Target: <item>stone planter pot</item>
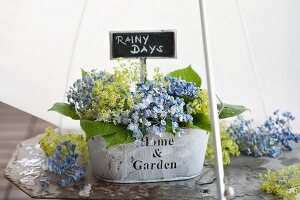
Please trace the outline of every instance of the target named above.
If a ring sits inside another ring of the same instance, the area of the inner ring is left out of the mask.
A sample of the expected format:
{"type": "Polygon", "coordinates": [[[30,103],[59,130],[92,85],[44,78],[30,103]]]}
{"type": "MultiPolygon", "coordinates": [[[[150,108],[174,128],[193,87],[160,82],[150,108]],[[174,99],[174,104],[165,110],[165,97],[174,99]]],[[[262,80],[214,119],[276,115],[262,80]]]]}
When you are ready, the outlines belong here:
{"type": "Polygon", "coordinates": [[[88,142],[88,146],[94,175],[100,179],[112,182],[124,183],[145,182],[170,181],[177,180],[183,180],[192,178],[200,174],[203,167],[203,165],[208,138],[208,133],[205,131],[197,129],[186,129],[184,134],[180,137],[175,138],[170,134],[165,134],[161,137],[157,136],[145,136],[143,139],[144,145],[137,147],[133,143],[120,145],[107,149],[105,142],[101,136],[92,137],[88,142]]]}

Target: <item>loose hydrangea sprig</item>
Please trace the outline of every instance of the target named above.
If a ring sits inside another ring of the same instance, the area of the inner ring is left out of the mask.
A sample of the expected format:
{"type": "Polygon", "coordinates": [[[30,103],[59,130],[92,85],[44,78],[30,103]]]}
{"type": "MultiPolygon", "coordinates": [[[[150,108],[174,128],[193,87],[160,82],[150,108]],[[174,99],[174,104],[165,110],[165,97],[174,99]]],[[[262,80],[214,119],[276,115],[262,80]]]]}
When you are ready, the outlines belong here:
{"type": "Polygon", "coordinates": [[[292,148],[289,143],[291,141],[298,143],[300,140],[300,135],[292,133],[290,125],[290,121],[294,120],[295,118],[290,112],[286,112],[282,114],[282,118],[279,114],[277,109],[273,114],[273,115],[268,118],[263,125],[260,126],[255,129],[251,125],[253,120],[245,120],[242,116],[238,116],[237,121],[231,124],[227,130],[233,140],[235,140],[238,145],[240,150],[247,155],[262,156],[266,155],[275,158],[279,156],[282,151],[282,147],[284,147],[291,152],[292,148]]]}
{"type": "Polygon", "coordinates": [[[57,131],[56,131],[51,127],[47,127],[44,132],[44,133],[40,139],[39,138],[39,143],[41,148],[46,154],[46,156],[52,156],[56,149],[57,145],[61,143],[63,141],[70,141],[71,143],[76,145],[76,153],[80,154],[78,159],[80,163],[84,164],[88,162],[89,162],[89,155],[88,150],[87,143],[84,136],[82,134],[78,134],[70,131],[66,133],[61,133],[57,131]]]}
{"type": "MultiPolygon", "coordinates": [[[[58,183],[61,187],[65,187],[71,184],[77,183],[82,180],[84,179],[85,175],[86,169],[77,162],[77,159],[79,155],[78,153],[75,153],[76,145],[72,143],[68,140],[57,145],[57,146],[52,156],[49,157],[47,163],[49,173],[50,172],[59,177],[58,183]]],[[[49,186],[49,181],[51,180],[47,177],[43,177],[40,181],[41,185],[44,186],[49,186]]]]}
{"type": "Polygon", "coordinates": [[[289,141],[293,141],[299,144],[300,140],[300,135],[293,134],[291,130],[290,121],[296,120],[295,119],[295,117],[289,112],[282,113],[282,117],[279,116],[279,110],[275,110],[272,117],[271,115],[265,122],[263,126],[258,127],[261,131],[269,133],[270,137],[278,139],[277,143],[281,143],[281,145],[285,147],[287,150],[291,151],[292,147],[290,146],[289,141]]]}

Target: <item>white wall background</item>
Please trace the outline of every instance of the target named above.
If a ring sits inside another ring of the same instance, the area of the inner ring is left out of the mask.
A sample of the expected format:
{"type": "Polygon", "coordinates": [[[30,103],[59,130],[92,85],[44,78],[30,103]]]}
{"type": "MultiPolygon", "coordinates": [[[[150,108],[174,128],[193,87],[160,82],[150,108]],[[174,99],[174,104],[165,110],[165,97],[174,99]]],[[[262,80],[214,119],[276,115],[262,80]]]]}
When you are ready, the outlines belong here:
{"type": "MultiPolygon", "coordinates": [[[[84,0],[0,0],[0,100],[39,117],[66,128],[78,128],[78,123],[61,117],[57,113],[47,112],[54,102],[65,102],[65,93],[67,86],[80,76],[80,68],[90,69],[95,67],[110,70],[116,63],[109,60],[109,38],[108,32],[112,30],[144,30],[177,29],[177,59],[148,59],[148,66],[161,66],[164,73],[191,64],[202,77],[205,83],[205,73],[198,0],[112,0],[108,1],[84,0]]],[[[261,123],[276,107],[283,111],[290,111],[298,118],[293,125],[296,132],[300,132],[300,86],[299,82],[300,66],[300,59],[299,55],[300,47],[300,0],[231,0],[223,1],[211,0],[206,2],[206,9],[209,40],[210,56],[215,78],[217,92],[224,102],[240,104],[244,105],[251,109],[251,116],[261,123]]]]}

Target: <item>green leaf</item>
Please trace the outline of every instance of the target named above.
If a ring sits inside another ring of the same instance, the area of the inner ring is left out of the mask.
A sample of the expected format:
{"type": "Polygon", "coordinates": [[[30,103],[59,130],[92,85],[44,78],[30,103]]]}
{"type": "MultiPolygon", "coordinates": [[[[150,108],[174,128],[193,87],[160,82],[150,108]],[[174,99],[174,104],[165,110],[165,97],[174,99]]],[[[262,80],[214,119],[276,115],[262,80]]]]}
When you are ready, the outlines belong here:
{"type": "Polygon", "coordinates": [[[131,136],[132,132],[129,134],[131,135],[119,132],[117,133],[110,134],[108,135],[102,136],[105,140],[107,144],[107,148],[114,147],[112,146],[123,144],[133,143],[135,140],[136,139],[131,136]]]}
{"type": "Polygon", "coordinates": [[[205,115],[201,113],[199,113],[192,115],[193,117],[193,125],[199,127],[199,128],[204,130],[209,131],[211,130],[210,124],[210,120],[209,116],[205,115]]]}
{"type": "Polygon", "coordinates": [[[185,103],[186,104],[187,104],[193,101],[195,98],[193,98],[185,96],[180,96],[180,98],[183,98],[185,103]]]}
{"type": "MultiPolygon", "coordinates": [[[[222,111],[219,116],[219,119],[223,119],[226,118],[233,117],[240,114],[244,112],[248,109],[243,106],[237,105],[224,104],[223,103],[224,107],[222,111]]],[[[202,113],[192,114],[193,118],[193,125],[198,127],[201,129],[209,131],[211,130],[210,123],[210,119],[209,115],[206,115],[202,113]]],[[[221,104],[218,104],[218,108],[220,111],[221,107],[221,104]]]]}
{"type": "Polygon", "coordinates": [[[56,103],[47,111],[54,111],[59,113],[63,115],[71,118],[75,120],[79,120],[80,118],[76,112],[74,107],[66,103],[56,103]]]}
{"type": "Polygon", "coordinates": [[[87,74],[87,72],[81,68],[81,72],[82,78],[86,76],[87,74]]]}
{"type": "Polygon", "coordinates": [[[195,125],[191,122],[189,123],[185,123],[183,127],[194,129],[201,129],[201,128],[195,125]]]}
{"type": "Polygon", "coordinates": [[[166,127],[166,132],[173,134],[175,137],[175,133],[173,133],[172,125],[172,121],[170,120],[166,120],[166,124],[165,129],[166,127]]]}
{"type": "Polygon", "coordinates": [[[201,87],[201,79],[199,75],[192,69],[191,65],[188,66],[188,67],[181,69],[176,70],[166,75],[166,76],[178,78],[182,79],[189,82],[193,82],[195,83],[197,87],[201,87]]]}
{"type": "MultiPolygon", "coordinates": [[[[246,107],[239,105],[223,104],[224,108],[223,109],[219,115],[219,119],[222,119],[236,116],[246,111],[247,110],[249,110],[246,107]]],[[[218,104],[218,109],[219,111],[222,107],[222,105],[220,104],[218,104]]]]}
{"type": "Polygon", "coordinates": [[[86,140],[88,141],[91,137],[99,135],[103,137],[107,143],[107,147],[109,148],[116,145],[130,143],[134,142],[135,140],[132,136],[132,132],[129,130],[124,126],[120,125],[116,125],[112,123],[108,123],[104,122],[96,121],[80,120],[80,125],[82,129],[86,134],[86,140]]]}

